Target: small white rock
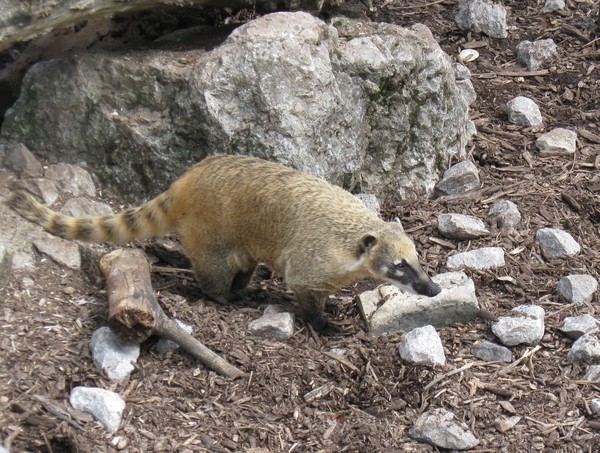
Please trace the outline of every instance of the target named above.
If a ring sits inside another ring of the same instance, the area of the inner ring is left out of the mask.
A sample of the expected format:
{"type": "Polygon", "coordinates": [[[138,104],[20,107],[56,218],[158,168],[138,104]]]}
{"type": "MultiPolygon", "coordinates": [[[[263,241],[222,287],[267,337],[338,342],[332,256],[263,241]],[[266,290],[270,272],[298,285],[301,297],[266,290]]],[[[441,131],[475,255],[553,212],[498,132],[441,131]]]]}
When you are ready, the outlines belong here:
{"type": "Polygon", "coordinates": [[[592,411],[596,416],[600,415],[600,398],[596,398],[592,399],[590,404],[590,408],[592,411]]]}
{"type": "Polygon", "coordinates": [[[74,408],[91,414],[97,420],[105,426],[108,432],[113,433],[117,431],[121,422],[122,415],[125,407],[125,402],[118,394],[104,389],[87,387],[74,387],[71,392],[69,401],[74,408]]]}
{"type": "Polygon", "coordinates": [[[559,329],[570,337],[576,339],[588,333],[594,333],[599,330],[600,322],[587,313],[576,317],[566,317],[563,321],[563,323],[559,329]]]}
{"type": "Polygon", "coordinates": [[[485,226],[484,222],[478,218],[473,216],[460,214],[451,213],[449,214],[440,214],[437,219],[438,225],[438,229],[440,233],[449,238],[464,240],[481,238],[489,235],[489,231],[485,226]]]}
{"type": "Polygon", "coordinates": [[[453,413],[441,408],[436,408],[424,413],[417,420],[409,432],[410,436],[417,440],[427,442],[438,447],[450,450],[464,450],[473,448],[478,445],[479,441],[469,429],[467,425],[455,419],[455,415],[453,413]]]}
{"type": "Polygon", "coordinates": [[[507,111],[509,121],[515,124],[528,127],[537,126],[541,125],[544,122],[538,106],[532,99],[524,96],[518,96],[507,103],[506,108],[506,113],[507,111]]]}
{"type": "Polygon", "coordinates": [[[139,344],[133,344],[127,345],[122,343],[109,327],[102,327],[93,332],[90,344],[90,349],[94,363],[98,368],[104,370],[110,380],[120,381],[126,378],[134,369],[134,364],[137,360],[140,352],[140,348],[139,344]]]}
{"type": "Polygon", "coordinates": [[[532,42],[530,41],[524,41],[518,44],[516,48],[517,60],[527,66],[528,70],[538,70],[547,61],[556,57],[557,53],[557,47],[552,39],[543,39],[532,42]]]}
{"type": "Polygon", "coordinates": [[[495,225],[499,228],[510,228],[515,226],[521,221],[521,214],[516,204],[509,200],[500,200],[492,205],[488,213],[488,220],[490,224],[495,225]]]}
{"type": "Polygon", "coordinates": [[[573,343],[571,349],[567,355],[567,359],[571,362],[583,362],[589,364],[597,364],[600,360],[600,341],[596,335],[592,334],[587,334],[582,336],[573,343]]]}
{"type": "Polygon", "coordinates": [[[600,365],[590,365],[583,378],[584,380],[591,381],[600,381],[600,365]]]}
{"type": "Polygon", "coordinates": [[[471,161],[463,161],[454,165],[444,172],[442,179],[438,183],[436,187],[439,192],[445,195],[455,195],[464,193],[471,190],[479,188],[481,186],[478,169],[471,161]]]}
{"type": "Polygon", "coordinates": [[[563,230],[552,228],[541,228],[536,233],[536,238],[540,245],[542,251],[552,258],[558,258],[575,255],[580,252],[580,246],[570,234],[563,230]]]}
{"type": "Polygon", "coordinates": [[[402,359],[415,364],[436,365],[444,365],[446,361],[444,350],[440,337],[433,326],[426,326],[414,329],[406,334],[399,345],[399,352],[402,359]]]}
{"type": "Polygon", "coordinates": [[[598,282],[592,275],[584,274],[574,274],[561,278],[558,284],[557,291],[560,297],[566,301],[578,305],[589,303],[592,301],[594,295],[598,288],[598,282]]]}
{"type": "Polygon", "coordinates": [[[536,139],[536,145],[542,154],[552,154],[556,153],[563,154],[573,154],[576,150],[577,133],[568,129],[560,128],[556,128],[542,135],[536,139]]]}
{"type": "Polygon", "coordinates": [[[463,266],[468,268],[481,270],[505,266],[504,251],[501,247],[485,247],[481,248],[465,252],[458,253],[447,258],[446,266],[450,269],[457,269],[463,266]]]}
{"type": "Polygon", "coordinates": [[[499,38],[505,38],[508,36],[506,19],[507,15],[506,9],[502,5],[483,0],[460,0],[458,12],[455,17],[455,21],[458,27],[463,30],[469,30],[477,33],[480,32],[492,37],[499,38]]]}
{"type": "Polygon", "coordinates": [[[495,361],[512,362],[512,352],[508,348],[486,340],[479,340],[472,345],[472,354],[479,359],[486,361],[495,361]]]}
{"type": "Polygon", "coordinates": [[[294,318],[293,314],[286,312],[272,313],[274,312],[268,312],[259,318],[251,322],[248,327],[249,331],[254,335],[263,337],[274,338],[280,341],[288,340],[293,335],[294,329],[294,318]]]}
{"type": "Polygon", "coordinates": [[[473,49],[464,49],[459,53],[458,57],[459,61],[465,63],[470,62],[475,60],[479,57],[479,53],[477,50],[473,49]]]}
{"type": "Polygon", "coordinates": [[[515,346],[521,344],[533,345],[538,343],[542,340],[544,333],[544,318],[545,312],[543,308],[535,305],[523,305],[513,308],[514,316],[505,316],[499,317],[498,321],[493,322],[491,326],[492,331],[505,346],[515,346]]]}
{"type": "Polygon", "coordinates": [[[546,0],[545,4],[541,11],[542,14],[547,14],[549,13],[562,11],[566,8],[565,0],[546,0]]]}

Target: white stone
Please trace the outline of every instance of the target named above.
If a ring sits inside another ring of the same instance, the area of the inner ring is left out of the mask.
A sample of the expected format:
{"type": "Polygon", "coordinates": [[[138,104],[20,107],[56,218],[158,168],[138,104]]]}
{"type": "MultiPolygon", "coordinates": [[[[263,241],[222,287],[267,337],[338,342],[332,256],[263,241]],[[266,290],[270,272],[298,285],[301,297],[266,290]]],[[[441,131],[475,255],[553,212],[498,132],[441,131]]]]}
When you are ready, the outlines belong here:
{"type": "Polygon", "coordinates": [[[600,414],[600,398],[593,398],[590,403],[590,408],[594,415],[599,416],[600,414]]]}
{"type": "Polygon", "coordinates": [[[468,48],[464,49],[459,53],[458,58],[460,62],[467,63],[475,60],[480,57],[479,56],[479,52],[477,50],[468,48]]]}
{"type": "Polygon", "coordinates": [[[442,408],[436,408],[422,414],[416,421],[414,425],[409,432],[410,436],[417,440],[427,442],[438,447],[450,450],[464,450],[473,448],[479,444],[479,440],[475,437],[466,424],[457,420],[454,414],[442,408]]]}
{"type": "Polygon", "coordinates": [[[573,154],[576,150],[577,133],[568,129],[560,128],[556,128],[542,135],[536,139],[536,147],[544,154],[551,154],[555,153],[566,154],[573,154]]]}
{"type": "Polygon", "coordinates": [[[445,365],[446,359],[441,339],[433,326],[428,325],[414,329],[407,333],[402,340],[399,346],[399,351],[401,358],[413,364],[436,365],[445,365]]]}
{"type": "MultiPolygon", "coordinates": [[[[160,353],[165,353],[172,352],[178,349],[179,345],[175,342],[171,340],[164,338],[160,338],[155,347],[156,351],[160,353]]],[[[191,334],[193,331],[193,326],[189,325],[178,319],[174,319],[174,321],[188,333],[191,334]]]]}
{"type": "Polygon", "coordinates": [[[456,24],[460,29],[483,33],[491,37],[498,38],[505,38],[508,36],[506,20],[507,15],[506,10],[502,5],[489,2],[482,0],[461,0],[459,3],[459,9],[455,19],[456,24]]]}
{"type": "Polygon", "coordinates": [[[578,305],[589,303],[591,302],[598,288],[598,282],[592,275],[586,274],[572,274],[561,278],[557,287],[557,291],[560,297],[566,301],[578,305]]]}
{"type": "Polygon", "coordinates": [[[501,247],[484,247],[481,248],[465,252],[458,253],[447,258],[446,266],[450,269],[457,269],[463,266],[467,268],[482,270],[505,266],[504,251],[501,247]]]}
{"type": "Polygon", "coordinates": [[[564,10],[566,6],[565,4],[565,0],[546,0],[544,6],[541,11],[542,14],[547,14],[549,13],[562,11],[564,10]]]}
{"type": "Polygon", "coordinates": [[[572,346],[571,349],[567,355],[567,359],[571,362],[583,362],[591,365],[600,363],[600,341],[596,335],[592,334],[585,334],[575,341],[572,346]]]}
{"type": "Polygon", "coordinates": [[[293,335],[294,329],[294,317],[291,313],[285,312],[281,312],[279,313],[266,313],[259,318],[251,322],[248,327],[249,331],[254,335],[263,337],[274,338],[280,341],[288,340],[293,335]]]}
{"type": "Polygon", "coordinates": [[[518,96],[507,103],[505,110],[507,112],[509,121],[515,124],[528,127],[537,126],[541,125],[543,122],[543,118],[537,104],[530,98],[523,96],[518,96]]]}
{"type": "Polygon", "coordinates": [[[94,363],[98,368],[103,370],[109,379],[115,381],[120,381],[126,378],[135,369],[133,364],[137,361],[140,352],[140,348],[139,344],[134,344],[126,345],[122,343],[109,327],[102,327],[93,332],[90,344],[90,349],[94,363]]]}
{"type": "Polygon", "coordinates": [[[473,216],[453,213],[448,214],[440,214],[437,219],[438,225],[438,229],[440,233],[449,238],[463,240],[480,238],[489,235],[489,231],[485,226],[484,222],[478,218],[473,216]]]}
{"type": "Polygon", "coordinates": [[[563,230],[552,228],[541,228],[536,233],[536,238],[538,241],[543,252],[553,258],[559,258],[576,255],[580,252],[580,246],[570,234],[563,230]]]}
{"type": "Polygon", "coordinates": [[[480,187],[479,171],[475,165],[469,161],[463,161],[454,165],[444,172],[442,179],[438,183],[436,187],[439,192],[445,195],[454,195],[464,193],[470,190],[476,189],[480,187]]]}
{"type": "Polygon", "coordinates": [[[72,389],[69,401],[74,408],[88,413],[105,426],[108,432],[113,433],[117,431],[121,422],[122,415],[125,408],[125,401],[116,393],[104,389],[80,386],[72,389]]]}
{"type": "Polygon", "coordinates": [[[486,340],[479,340],[472,345],[472,354],[479,359],[486,361],[495,361],[512,362],[512,352],[508,348],[486,340]]]}
{"type": "Polygon", "coordinates": [[[517,45],[516,50],[517,56],[517,60],[527,66],[528,70],[536,70],[542,67],[545,62],[557,57],[557,47],[552,39],[543,39],[534,42],[528,41],[523,41],[517,45]]]}
{"type": "Polygon", "coordinates": [[[356,299],[371,334],[380,335],[395,332],[406,332],[425,325],[432,325],[436,327],[442,327],[458,322],[464,323],[473,321],[479,312],[479,306],[475,291],[474,281],[462,272],[452,272],[435,275],[431,279],[440,287],[441,291],[438,295],[432,298],[403,291],[392,285],[386,285],[369,292],[363,293],[356,299]]]}
{"type": "Polygon", "coordinates": [[[544,333],[544,318],[545,312],[542,307],[531,305],[522,305],[512,309],[516,316],[505,316],[499,317],[498,321],[493,322],[491,326],[492,331],[505,346],[515,346],[521,344],[535,345],[542,340],[544,333]]]}
{"type": "Polygon", "coordinates": [[[596,333],[599,329],[599,321],[589,314],[586,314],[574,317],[566,317],[563,321],[563,323],[559,329],[570,337],[576,339],[588,333],[596,333]]]}
{"type": "Polygon", "coordinates": [[[509,200],[500,200],[491,206],[488,213],[488,220],[490,224],[495,225],[500,228],[510,228],[515,226],[521,221],[521,214],[516,204],[509,200]]]}

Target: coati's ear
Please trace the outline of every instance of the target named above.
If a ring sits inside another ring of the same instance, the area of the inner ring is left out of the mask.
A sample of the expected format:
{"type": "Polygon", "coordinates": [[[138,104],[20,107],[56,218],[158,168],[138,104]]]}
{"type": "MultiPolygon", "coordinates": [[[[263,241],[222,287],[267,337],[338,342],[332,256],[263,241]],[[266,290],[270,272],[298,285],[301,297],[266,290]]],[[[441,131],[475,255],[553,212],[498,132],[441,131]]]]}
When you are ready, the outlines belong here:
{"type": "Polygon", "coordinates": [[[397,223],[400,227],[403,232],[404,230],[402,224],[399,218],[398,217],[394,217],[393,221],[397,223]]]}
{"type": "Polygon", "coordinates": [[[359,256],[361,256],[370,249],[376,244],[378,240],[376,236],[370,233],[366,233],[360,240],[359,247],[359,256]]]}

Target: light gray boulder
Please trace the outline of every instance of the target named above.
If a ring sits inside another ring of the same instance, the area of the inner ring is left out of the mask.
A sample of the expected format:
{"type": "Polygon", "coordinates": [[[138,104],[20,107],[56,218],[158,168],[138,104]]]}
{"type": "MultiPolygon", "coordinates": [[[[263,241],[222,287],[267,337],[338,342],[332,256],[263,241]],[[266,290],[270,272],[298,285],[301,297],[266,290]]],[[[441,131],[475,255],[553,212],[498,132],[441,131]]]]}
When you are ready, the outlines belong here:
{"type": "Polygon", "coordinates": [[[404,336],[399,346],[399,352],[402,359],[413,364],[424,365],[445,365],[446,359],[441,339],[433,326],[429,325],[413,329],[404,336]]]}
{"type": "Polygon", "coordinates": [[[449,238],[462,240],[475,239],[488,236],[489,232],[482,220],[474,216],[452,213],[447,214],[441,214],[437,216],[438,229],[442,235],[449,238]]]}
{"type": "Polygon", "coordinates": [[[562,128],[556,128],[539,136],[536,141],[536,146],[542,154],[572,154],[576,151],[577,139],[577,133],[568,129],[562,128]]]}
{"type": "Polygon", "coordinates": [[[536,233],[536,238],[539,243],[541,248],[544,253],[553,258],[562,258],[575,255],[579,253],[581,249],[580,246],[574,238],[566,231],[554,228],[541,228],[536,233]]]}
{"type": "Polygon", "coordinates": [[[454,270],[462,267],[481,270],[505,266],[504,251],[501,247],[483,247],[481,248],[459,253],[452,255],[447,258],[446,266],[450,269],[454,270]]]}
{"type": "Polygon", "coordinates": [[[21,143],[11,143],[6,146],[5,156],[2,161],[4,166],[14,171],[22,178],[26,178],[41,177],[43,173],[43,169],[41,164],[29,150],[26,146],[21,143]]]}
{"type": "Polygon", "coordinates": [[[86,162],[107,188],[138,201],[161,191],[191,165],[210,154],[249,154],[283,163],[352,190],[381,195],[430,192],[449,158],[464,158],[466,145],[475,130],[468,111],[467,78],[457,85],[454,66],[424,25],[407,28],[382,23],[356,22],[346,18],[335,18],[331,26],[305,12],[269,14],[243,24],[215,47],[217,36],[213,30],[190,31],[184,41],[173,44],[167,38],[149,49],[91,51],[34,65],[25,77],[19,99],[6,114],[1,135],[20,140],[36,153],[52,161],[86,162]]]}
{"type": "Polygon", "coordinates": [[[521,219],[521,214],[516,204],[509,200],[501,200],[494,203],[490,208],[488,214],[488,222],[493,225],[497,226],[499,228],[511,228],[517,225],[521,219]]]}
{"type": "Polygon", "coordinates": [[[450,450],[467,450],[473,448],[479,444],[479,440],[473,434],[465,423],[458,421],[453,413],[443,408],[436,408],[424,413],[417,419],[414,425],[409,432],[410,436],[417,440],[426,442],[438,447],[450,450]]]}
{"type": "Polygon", "coordinates": [[[479,359],[486,361],[495,361],[512,362],[512,352],[508,348],[486,340],[479,340],[474,343],[472,347],[472,354],[479,359]]]}
{"type": "Polygon", "coordinates": [[[479,312],[479,306],[475,291],[474,282],[465,274],[461,272],[451,272],[436,275],[431,279],[443,290],[436,296],[431,298],[405,292],[392,285],[385,285],[370,291],[363,292],[357,298],[357,304],[368,326],[369,332],[375,335],[381,335],[394,332],[406,332],[425,325],[432,325],[436,327],[442,327],[458,322],[464,323],[473,321],[479,312]]]}
{"type": "Polygon", "coordinates": [[[498,38],[505,38],[508,36],[506,19],[507,15],[506,10],[501,4],[494,3],[484,0],[460,0],[458,12],[455,18],[455,22],[460,29],[483,33],[491,37],[498,38]]]}
{"type": "Polygon", "coordinates": [[[534,345],[539,343],[542,339],[544,334],[545,328],[544,320],[545,312],[542,307],[533,305],[522,305],[511,309],[515,316],[500,316],[497,321],[492,323],[491,330],[505,346],[515,346],[521,344],[534,345]]]}
{"type": "Polygon", "coordinates": [[[592,275],[586,274],[573,274],[561,278],[558,284],[557,291],[560,297],[566,301],[578,305],[589,303],[592,301],[594,295],[598,288],[598,282],[592,275]]]}
{"type": "Polygon", "coordinates": [[[517,96],[506,104],[505,110],[508,116],[509,121],[515,124],[527,127],[538,126],[544,122],[539,108],[533,100],[524,96],[517,96]]]}
{"type": "Polygon", "coordinates": [[[557,55],[557,47],[552,39],[543,39],[532,42],[530,41],[523,41],[517,45],[516,50],[518,61],[527,66],[528,70],[536,70],[542,67],[544,63],[555,58],[557,55]]]}
{"type": "Polygon", "coordinates": [[[600,416],[600,398],[593,398],[590,403],[590,408],[594,415],[599,416],[600,416]]]}
{"type": "Polygon", "coordinates": [[[134,365],[139,356],[140,350],[139,344],[123,344],[109,327],[102,327],[93,332],[90,344],[90,349],[94,363],[98,368],[103,370],[111,381],[121,381],[128,377],[130,373],[134,370],[134,365]]]}
{"type": "Polygon", "coordinates": [[[69,400],[70,404],[76,409],[90,414],[97,420],[103,424],[109,433],[113,433],[117,431],[121,422],[122,415],[126,405],[124,400],[116,393],[104,389],[91,387],[84,387],[80,386],[72,389],[69,400]]]}

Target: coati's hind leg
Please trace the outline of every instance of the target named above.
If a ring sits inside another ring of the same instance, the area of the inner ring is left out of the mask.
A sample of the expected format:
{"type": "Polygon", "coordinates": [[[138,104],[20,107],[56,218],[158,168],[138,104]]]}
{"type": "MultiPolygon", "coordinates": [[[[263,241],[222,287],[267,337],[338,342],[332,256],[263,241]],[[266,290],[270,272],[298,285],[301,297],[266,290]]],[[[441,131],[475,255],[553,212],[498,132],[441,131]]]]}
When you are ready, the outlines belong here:
{"type": "Polygon", "coordinates": [[[305,288],[291,287],[296,297],[299,308],[300,316],[314,328],[317,332],[324,334],[332,334],[338,332],[338,328],[324,319],[324,312],[325,304],[328,298],[329,293],[310,290],[305,288]]]}

